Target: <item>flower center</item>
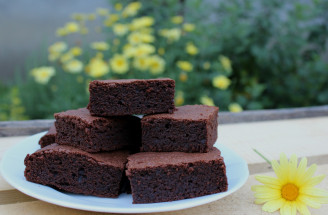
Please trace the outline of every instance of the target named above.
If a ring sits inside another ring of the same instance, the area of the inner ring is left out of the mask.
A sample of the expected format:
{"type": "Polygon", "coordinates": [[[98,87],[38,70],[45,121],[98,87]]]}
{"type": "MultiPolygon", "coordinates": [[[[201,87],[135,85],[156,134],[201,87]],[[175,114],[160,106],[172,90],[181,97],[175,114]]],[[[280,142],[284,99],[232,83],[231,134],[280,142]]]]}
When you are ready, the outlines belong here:
{"type": "Polygon", "coordinates": [[[286,199],[286,200],[293,201],[297,199],[295,198],[297,198],[299,194],[299,190],[298,187],[293,184],[289,183],[285,185],[284,185],[281,190],[281,193],[282,197],[286,199]]]}

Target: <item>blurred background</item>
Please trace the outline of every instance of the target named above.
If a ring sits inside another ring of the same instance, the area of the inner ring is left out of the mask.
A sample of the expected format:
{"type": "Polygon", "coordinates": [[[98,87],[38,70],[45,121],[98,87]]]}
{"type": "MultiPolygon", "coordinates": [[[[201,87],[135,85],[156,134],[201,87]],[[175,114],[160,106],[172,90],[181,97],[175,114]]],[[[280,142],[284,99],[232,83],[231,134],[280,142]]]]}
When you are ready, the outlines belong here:
{"type": "Polygon", "coordinates": [[[0,120],[17,120],[53,118],[53,113],[86,106],[88,102],[88,85],[91,80],[98,79],[150,78],[169,77],[176,81],[176,91],[175,102],[177,106],[188,104],[202,104],[219,106],[221,111],[239,112],[245,110],[249,110],[312,106],[328,104],[328,0],[273,0],[267,1],[257,0],[203,1],[199,0],[107,1],[103,0],[93,1],[34,0],[33,3],[22,0],[0,1],[0,120]]]}

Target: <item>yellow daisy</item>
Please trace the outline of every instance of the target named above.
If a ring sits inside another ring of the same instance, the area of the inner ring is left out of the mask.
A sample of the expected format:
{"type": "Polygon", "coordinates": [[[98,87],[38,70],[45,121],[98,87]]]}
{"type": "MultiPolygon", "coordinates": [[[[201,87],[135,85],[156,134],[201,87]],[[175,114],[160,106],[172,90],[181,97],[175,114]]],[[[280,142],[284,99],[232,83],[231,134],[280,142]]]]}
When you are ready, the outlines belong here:
{"type": "Polygon", "coordinates": [[[179,68],[184,71],[188,72],[192,71],[193,67],[193,66],[190,62],[186,61],[178,61],[177,64],[178,68],[179,68]]]}
{"type": "Polygon", "coordinates": [[[231,83],[230,79],[225,76],[221,75],[214,77],[214,79],[212,81],[213,86],[220,89],[224,90],[228,88],[231,83]]]}
{"type": "Polygon", "coordinates": [[[207,96],[202,96],[200,99],[201,104],[209,106],[215,106],[214,101],[213,99],[207,96]]]}
{"type": "Polygon", "coordinates": [[[220,54],[219,59],[221,64],[224,70],[226,70],[228,72],[232,71],[231,62],[229,58],[225,56],[221,55],[220,54]]]}
{"type": "Polygon", "coordinates": [[[162,58],[156,55],[149,57],[149,69],[151,74],[156,75],[163,73],[165,69],[165,60],[162,58]]]}
{"type": "Polygon", "coordinates": [[[80,73],[82,71],[83,67],[83,63],[81,61],[74,59],[68,62],[64,65],[64,69],[68,72],[73,74],[80,73]]]}
{"type": "Polygon", "coordinates": [[[116,35],[121,36],[125,35],[128,31],[128,26],[124,24],[116,24],[114,25],[113,26],[113,30],[116,35]]]}
{"type": "Polygon", "coordinates": [[[113,58],[109,60],[112,69],[114,73],[120,74],[124,74],[128,72],[129,66],[127,58],[123,55],[116,54],[113,58]]]}
{"type": "Polygon", "coordinates": [[[41,67],[32,69],[31,74],[34,78],[37,83],[45,85],[46,84],[50,81],[51,77],[55,76],[55,69],[52,67],[48,67],[45,66],[41,67]]]}
{"type": "Polygon", "coordinates": [[[237,103],[233,103],[229,104],[228,108],[230,112],[242,112],[243,110],[243,108],[237,103]]]}
{"type": "Polygon", "coordinates": [[[277,178],[269,176],[256,176],[256,179],[264,185],[256,185],[251,188],[255,193],[255,204],[261,204],[265,203],[262,208],[264,211],[273,212],[280,209],[280,214],[285,215],[296,215],[297,211],[304,215],[310,214],[307,205],[313,208],[319,208],[323,204],[328,203],[328,191],[313,187],[318,184],[324,179],[325,175],[313,176],[316,170],[317,166],[314,164],[307,168],[307,159],[303,157],[298,166],[298,160],[295,154],[291,156],[289,161],[283,152],[280,156],[280,164],[276,161],[271,162],[273,169],[277,176],[277,178]]]}
{"type": "Polygon", "coordinates": [[[109,47],[108,43],[107,43],[103,41],[99,41],[97,42],[93,42],[90,44],[91,48],[99,51],[105,51],[109,49],[109,47]]]}

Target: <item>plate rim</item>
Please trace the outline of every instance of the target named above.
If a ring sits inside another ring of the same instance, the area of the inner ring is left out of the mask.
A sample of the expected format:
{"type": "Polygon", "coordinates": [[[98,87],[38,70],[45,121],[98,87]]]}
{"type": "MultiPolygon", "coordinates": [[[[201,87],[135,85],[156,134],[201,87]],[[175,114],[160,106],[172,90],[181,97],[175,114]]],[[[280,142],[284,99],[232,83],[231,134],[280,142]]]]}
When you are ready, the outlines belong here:
{"type": "MultiPolygon", "coordinates": [[[[86,205],[81,203],[71,202],[58,199],[52,197],[44,196],[40,196],[40,194],[32,191],[28,188],[23,187],[22,184],[17,183],[11,180],[10,176],[5,174],[5,162],[11,154],[10,152],[12,151],[20,145],[26,142],[30,139],[37,138],[37,136],[42,136],[48,131],[44,131],[27,137],[15,144],[5,151],[1,160],[0,171],[3,178],[12,186],[16,189],[25,194],[32,197],[45,202],[56,205],[68,208],[97,212],[116,213],[125,213],[129,214],[136,213],[149,213],[164,212],[175,211],[195,207],[213,202],[223,198],[235,192],[244,186],[249,177],[249,171],[248,166],[246,162],[240,155],[236,153],[228,147],[223,144],[218,144],[218,140],[214,145],[217,149],[217,145],[221,146],[225,149],[239,157],[241,165],[245,171],[244,177],[237,185],[230,189],[224,192],[194,198],[199,200],[194,203],[190,206],[186,203],[179,204],[169,208],[165,208],[165,206],[145,208],[144,207],[136,208],[121,208],[86,205]],[[219,198],[214,195],[220,195],[219,198]]],[[[160,204],[162,203],[147,203],[153,205],[160,204]]],[[[66,195],[67,198],[73,198],[72,196],[66,195]]],[[[78,201],[86,201],[80,199],[78,201]]],[[[32,182],[25,181],[29,183],[34,183],[32,182]]],[[[39,186],[45,186],[44,184],[39,186]]],[[[177,201],[183,201],[182,199],[177,201]]],[[[169,201],[164,203],[170,203],[169,201]]],[[[135,205],[141,205],[140,203],[135,205]]],[[[60,191],[56,191],[60,193],[60,191]]]]}

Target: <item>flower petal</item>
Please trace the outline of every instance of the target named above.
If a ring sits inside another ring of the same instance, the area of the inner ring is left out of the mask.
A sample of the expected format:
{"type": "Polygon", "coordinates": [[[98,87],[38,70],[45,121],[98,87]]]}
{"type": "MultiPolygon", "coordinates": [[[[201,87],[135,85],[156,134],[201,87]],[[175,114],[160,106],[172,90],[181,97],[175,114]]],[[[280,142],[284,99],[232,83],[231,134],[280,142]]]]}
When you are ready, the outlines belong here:
{"type": "Polygon", "coordinates": [[[302,204],[303,203],[296,202],[297,209],[300,213],[302,215],[311,215],[311,214],[306,205],[302,204]]]}
{"type": "Polygon", "coordinates": [[[304,184],[304,180],[303,179],[305,175],[307,166],[307,158],[302,158],[302,159],[299,164],[297,171],[297,174],[295,178],[295,184],[299,186],[302,186],[300,185],[304,184]]]}
{"type": "Polygon", "coordinates": [[[260,182],[271,188],[275,189],[279,189],[281,188],[281,184],[279,183],[278,179],[270,176],[261,175],[257,175],[256,177],[255,175],[255,179],[260,182]]]}
{"type": "Polygon", "coordinates": [[[264,204],[262,208],[262,210],[268,212],[272,212],[276,211],[281,208],[284,204],[285,203],[283,199],[280,198],[280,199],[269,201],[264,204]]]}
{"type": "Polygon", "coordinates": [[[300,195],[298,198],[298,200],[302,202],[302,203],[307,205],[313,208],[320,208],[321,206],[321,204],[314,199],[310,197],[304,195],[300,195]]]}
{"type": "Polygon", "coordinates": [[[292,215],[292,208],[290,202],[286,201],[285,202],[285,203],[281,209],[280,210],[281,215],[292,215]]]}
{"type": "Polygon", "coordinates": [[[322,182],[322,181],[325,177],[325,175],[321,174],[323,175],[319,175],[315,177],[313,177],[307,181],[307,182],[302,185],[303,186],[308,187],[312,187],[322,182]]]}
{"type": "Polygon", "coordinates": [[[288,177],[289,181],[295,181],[297,170],[297,162],[298,164],[297,156],[294,154],[292,154],[292,155],[289,162],[289,166],[288,177]]]}

